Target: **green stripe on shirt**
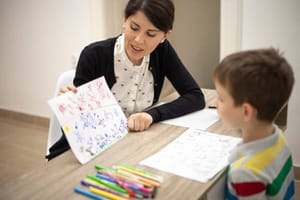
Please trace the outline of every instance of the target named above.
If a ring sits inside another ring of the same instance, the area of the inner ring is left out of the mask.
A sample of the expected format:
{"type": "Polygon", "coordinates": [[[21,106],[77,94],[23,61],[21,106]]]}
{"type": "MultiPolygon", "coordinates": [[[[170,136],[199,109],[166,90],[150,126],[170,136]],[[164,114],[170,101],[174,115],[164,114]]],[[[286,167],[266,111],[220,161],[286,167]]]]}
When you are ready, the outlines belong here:
{"type": "Polygon", "coordinates": [[[285,163],[283,167],[278,175],[274,180],[272,183],[267,185],[267,195],[272,196],[274,196],[279,192],[289,173],[292,169],[292,157],[290,156],[285,163]]]}

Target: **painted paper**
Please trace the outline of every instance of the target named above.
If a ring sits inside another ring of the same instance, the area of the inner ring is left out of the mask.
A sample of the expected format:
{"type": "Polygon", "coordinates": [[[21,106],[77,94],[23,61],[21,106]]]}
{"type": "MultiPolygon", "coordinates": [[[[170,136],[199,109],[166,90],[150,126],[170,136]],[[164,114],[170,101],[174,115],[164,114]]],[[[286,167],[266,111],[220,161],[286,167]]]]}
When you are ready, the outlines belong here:
{"type": "Polygon", "coordinates": [[[128,133],[127,124],[127,119],[114,97],[107,85],[104,77],[100,77],[77,88],[76,94],[71,91],[55,97],[49,100],[48,103],[55,114],[64,132],[72,150],[80,163],[84,164],[96,156],[104,150],[122,138],[128,133]]]}

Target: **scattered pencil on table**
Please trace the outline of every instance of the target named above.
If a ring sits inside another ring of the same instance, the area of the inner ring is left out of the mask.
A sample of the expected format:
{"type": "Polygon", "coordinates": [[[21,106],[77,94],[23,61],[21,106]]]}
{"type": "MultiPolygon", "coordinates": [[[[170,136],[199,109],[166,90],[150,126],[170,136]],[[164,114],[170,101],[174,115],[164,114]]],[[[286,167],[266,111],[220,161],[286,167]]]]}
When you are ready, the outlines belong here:
{"type": "Polygon", "coordinates": [[[111,167],[107,167],[100,165],[94,165],[97,172],[95,175],[87,174],[85,179],[81,180],[81,184],[84,188],[75,187],[74,191],[90,198],[99,200],[100,199],[107,200],[105,199],[116,200],[128,200],[132,198],[142,199],[147,198],[155,198],[158,188],[161,184],[164,179],[160,176],[141,169],[136,168],[123,164],[118,164],[111,167]]]}

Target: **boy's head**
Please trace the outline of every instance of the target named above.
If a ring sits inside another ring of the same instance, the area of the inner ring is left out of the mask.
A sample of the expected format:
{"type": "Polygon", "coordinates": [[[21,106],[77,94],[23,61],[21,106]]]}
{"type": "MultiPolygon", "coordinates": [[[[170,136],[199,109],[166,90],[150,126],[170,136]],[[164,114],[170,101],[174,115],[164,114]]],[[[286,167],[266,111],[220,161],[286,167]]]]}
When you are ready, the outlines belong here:
{"type": "MultiPolygon", "coordinates": [[[[290,96],[294,82],[294,75],[291,67],[283,57],[276,50],[271,48],[272,49],[265,49],[242,51],[228,56],[222,60],[215,70],[214,75],[214,80],[216,85],[216,89],[220,88],[228,94],[232,100],[232,107],[240,107],[245,104],[251,105],[256,111],[256,116],[259,121],[273,122],[277,114],[287,102],[290,96]]],[[[223,99],[218,99],[218,106],[223,103],[223,99]]]]}

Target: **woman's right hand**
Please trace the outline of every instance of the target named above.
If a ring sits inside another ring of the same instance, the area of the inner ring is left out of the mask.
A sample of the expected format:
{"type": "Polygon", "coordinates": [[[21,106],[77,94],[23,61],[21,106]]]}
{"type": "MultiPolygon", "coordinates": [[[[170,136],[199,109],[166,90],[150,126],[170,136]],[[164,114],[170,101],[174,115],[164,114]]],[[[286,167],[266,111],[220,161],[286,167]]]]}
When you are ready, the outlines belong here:
{"type": "Polygon", "coordinates": [[[71,91],[75,93],[77,92],[77,88],[72,84],[69,85],[64,87],[61,87],[58,94],[59,95],[60,95],[69,91],[71,91]]]}
{"type": "Polygon", "coordinates": [[[143,131],[149,128],[153,121],[153,119],[151,115],[145,112],[138,112],[140,113],[135,113],[129,116],[128,121],[128,127],[130,131],[143,131]]]}

